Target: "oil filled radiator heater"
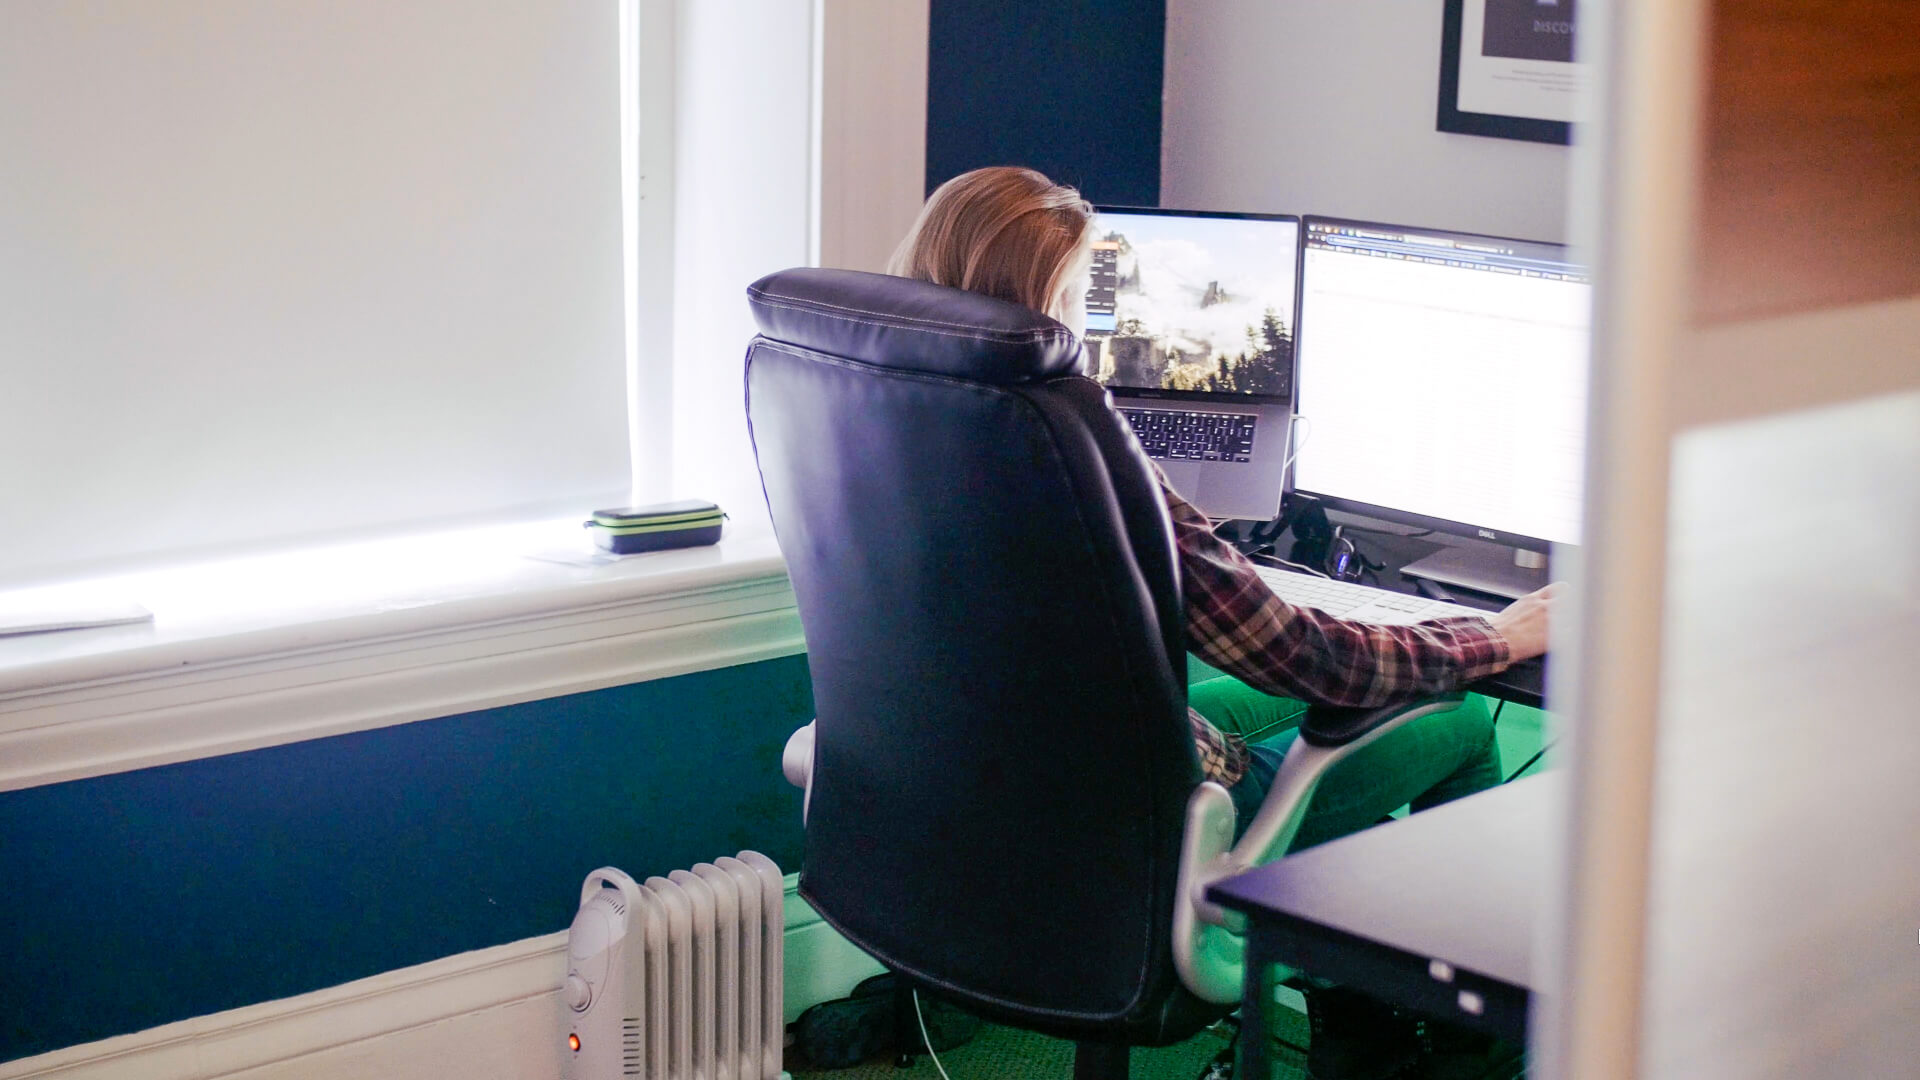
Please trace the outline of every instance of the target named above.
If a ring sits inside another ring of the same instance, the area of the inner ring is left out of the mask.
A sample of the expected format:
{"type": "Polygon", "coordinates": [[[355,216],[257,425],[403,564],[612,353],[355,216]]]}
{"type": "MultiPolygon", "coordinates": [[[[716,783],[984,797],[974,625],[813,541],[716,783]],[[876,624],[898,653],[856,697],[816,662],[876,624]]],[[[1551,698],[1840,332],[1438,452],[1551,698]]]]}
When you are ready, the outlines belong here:
{"type": "Polygon", "coordinates": [[[772,1080],[782,1074],[784,882],[778,867],[763,854],[747,851],[639,883],[617,868],[600,868],[587,875],[568,941],[568,970],[562,989],[566,1080],[772,1080]]]}

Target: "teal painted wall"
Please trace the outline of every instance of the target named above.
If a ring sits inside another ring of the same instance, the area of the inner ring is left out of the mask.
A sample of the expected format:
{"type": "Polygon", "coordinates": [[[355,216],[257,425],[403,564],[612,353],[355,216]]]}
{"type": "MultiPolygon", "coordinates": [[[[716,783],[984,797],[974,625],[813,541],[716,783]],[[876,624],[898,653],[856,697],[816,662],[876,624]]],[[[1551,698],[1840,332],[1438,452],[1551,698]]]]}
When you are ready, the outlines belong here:
{"type": "Polygon", "coordinates": [[[562,930],[570,923],[584,873],[609,863],[642,877],[748,848],[764,851],[788,871],[798,868],[801,843],[800,796],[781,777],[778,760],[787,735],[812,715],[805,657],[795,657],[109,776],[0,793],[0,1061],[330,986],[445,956],[562,930]]]}
{"type": "Polygon", "coordinates": [[[1074,187],[1095,203],[1153,206],[1159,205],[1166,0],[1031,0],[1015,5],[999,0],[932,0],[929,16],[926,177],[928,191],[961,172],[988,165],[1026,165],[1074,187]]]}

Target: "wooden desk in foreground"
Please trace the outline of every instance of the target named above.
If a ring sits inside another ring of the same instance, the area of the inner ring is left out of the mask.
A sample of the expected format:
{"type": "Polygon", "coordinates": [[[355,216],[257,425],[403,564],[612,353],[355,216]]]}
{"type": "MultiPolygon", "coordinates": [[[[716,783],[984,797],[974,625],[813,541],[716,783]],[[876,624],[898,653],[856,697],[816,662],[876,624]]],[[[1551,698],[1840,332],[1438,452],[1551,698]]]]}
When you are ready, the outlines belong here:
{"type": "Polygon", "coordinates": [[[1525,1037],[1536,921],[1543,912],[1551,868],[1549,845],[1562,796],[1563,779],[1552,773],[1528,778],[1301,852],[1212,887],[1208,897],[1248,917],[1248,978],[1243,1020],[1243,1076],[1256,1080],[1270,1072],[1263,1006],[1273,993],[1272,967],[1276,962],[1366,992],[1374,997],[1521,1041],[1525,1037]]]}

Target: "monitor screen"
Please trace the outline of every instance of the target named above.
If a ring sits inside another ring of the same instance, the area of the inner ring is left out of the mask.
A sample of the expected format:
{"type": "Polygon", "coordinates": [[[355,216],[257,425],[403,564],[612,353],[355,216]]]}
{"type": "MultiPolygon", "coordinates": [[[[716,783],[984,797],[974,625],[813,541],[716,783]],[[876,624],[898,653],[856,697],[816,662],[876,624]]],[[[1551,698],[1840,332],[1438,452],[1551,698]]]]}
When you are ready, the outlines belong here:
{"type": "Polygon", "coordinates": [[[1306,420],[1295,462],[1293,488],[1365,514],[1376,511],[1525,547],[1527,541],[1578,542],[1581,508],[1590,295],[1589,279],[1562,246],[1308,217],[1303,240],[1296,410],[1306,420]]]}
{"type": "Polygon", "coordinates": [[[1296,218],[1101,208],[1095,223],[1092,280],[1087,299],[1086,349],[1089,374],[1106,386],[1158,395],[1229,394],[1283,399],[1291,394],[1295,297],[1299,226],[1296,218]]]}

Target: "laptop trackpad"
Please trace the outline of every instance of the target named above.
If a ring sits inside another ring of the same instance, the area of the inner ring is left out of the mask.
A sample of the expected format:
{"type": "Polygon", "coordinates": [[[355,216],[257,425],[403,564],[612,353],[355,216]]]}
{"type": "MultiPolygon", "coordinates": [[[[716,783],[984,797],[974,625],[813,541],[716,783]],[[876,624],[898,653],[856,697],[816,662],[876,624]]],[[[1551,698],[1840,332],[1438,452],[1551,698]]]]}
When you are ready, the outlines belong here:
{"type": "Polygon", "coordinates": [[[1201,485],[1202,463],[1182,460],[1157,459],[1157,463],[1166,476],[1172,488],[1184,498],[1191,502],[1198,496],[1201,485]]]}

